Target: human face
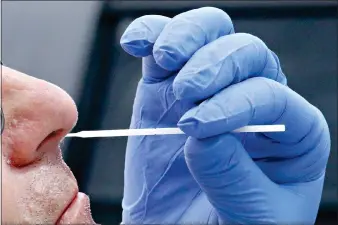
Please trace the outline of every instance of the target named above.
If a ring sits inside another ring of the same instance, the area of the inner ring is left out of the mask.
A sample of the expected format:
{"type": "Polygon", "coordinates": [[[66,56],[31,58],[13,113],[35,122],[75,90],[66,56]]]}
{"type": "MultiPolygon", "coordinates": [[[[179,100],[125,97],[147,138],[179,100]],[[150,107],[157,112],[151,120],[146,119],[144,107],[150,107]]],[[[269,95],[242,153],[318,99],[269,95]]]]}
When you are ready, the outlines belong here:
{"type": "Polygon", "coordinates": [[[5,119],[5,125],[3,133],[1,146],[2,150],[1,160],[2,178],[1,182],[2,188],[2,223],[15,224],[94,224],[90,210],[89,199],[86,195],[79,193],[77,183],[72,173],[63,160],[59,145],[62,140],[75,124],[78,116],[76,107],[71,97],[61,89],[45,81],[34,78],[4,66],[2,66],[2,108],[5,119]]]}

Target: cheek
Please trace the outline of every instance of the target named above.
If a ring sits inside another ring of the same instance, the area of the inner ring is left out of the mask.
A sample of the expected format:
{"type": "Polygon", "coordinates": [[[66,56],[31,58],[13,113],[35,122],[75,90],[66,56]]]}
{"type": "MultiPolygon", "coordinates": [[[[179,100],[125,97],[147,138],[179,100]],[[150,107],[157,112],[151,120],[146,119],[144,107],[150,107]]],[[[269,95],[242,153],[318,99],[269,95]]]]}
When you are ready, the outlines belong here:
{"type": "Polygon", "coordinates": [[[5,100],[6,109],[4,109],[6,114],[5,123],[5,128],[2,136],[4,149],[3,153],[13,166],[22,166],[40,158],[42,153],[38,151],[39,145],[49,134],[51,123],[49,119],[41,119],[42,115],[47,115],[51,118],[58,116],[53,114],[50,110],[49,104],[56,104],[52,102],[45,103],[43,100],[36,92],[30,91],[25,91],[26,95],[30,100],[28,104],[21,99],[18,93],[14,90],[10,94],[11,100],[9,101],[5,100]]]}
{"type": "Polygon", "coordinates": [[[17,214],[21,212],[19,210],[18,212],[17,202],[19,198],[18,195],[18,187],[19,183],[18,182],[13,175],[11,175],[7,165],[3,158],[2,159],[2,180],[1,178],[2,191],[1,195],[2,215],[1,220],[2,218],[2,223],[15,224],[16,224],[20,221],[17,220],[17,214]]]}
{"type": "Polygon", "coordinates": [[[65,206],[71,201],[73,197],[78,191],[76,182],[70,171],[61,160],[59,156],[56,158],[55,153],[54,155],[44,156],[39,164],[32,165],[22,168],[14,168],[3,161],[2,166],[3,173],[2,200],[2,222],[8,224],[51,224],[55,222],[62,212],[65,206]]]}
{"type": "MultiPolygon", "coordinates": [[[[8,121],[6,129],[3,134],[3,154],[6,158],[6,163],[10,164],[14,166],[22,166],[40,158],[43,152],[37,150],[42,140],[40,136],[36,135],[39,131],[38,127],[33,120],[27,120],[23,118],[17,118],[9,121],[8,121]]],[[[40,127],[41,129],[41,122],[40,127]]]]}

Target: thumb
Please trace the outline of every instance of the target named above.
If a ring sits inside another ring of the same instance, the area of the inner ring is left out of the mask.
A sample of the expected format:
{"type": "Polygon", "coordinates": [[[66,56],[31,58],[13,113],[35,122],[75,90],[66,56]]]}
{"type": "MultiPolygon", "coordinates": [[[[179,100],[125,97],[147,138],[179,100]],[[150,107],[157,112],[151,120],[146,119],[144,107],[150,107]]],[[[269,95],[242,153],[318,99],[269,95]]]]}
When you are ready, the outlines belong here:
{"type": "Polygon", "coordinates": [[[272,224],[275,220],[274,215],[271,211],[279,186],[269,180],[249,156],[238,139],[234,136],[230,134],[225,134],[204,139],[197,139],[190,137],[186,143],[185,148],[185,157],[189,169],[195,179],[207,196],[210,202],[215,208],[219,216],[224,222],[239,223],[241,224],[251,222],[256,224],[265,223],[272,224]]]}

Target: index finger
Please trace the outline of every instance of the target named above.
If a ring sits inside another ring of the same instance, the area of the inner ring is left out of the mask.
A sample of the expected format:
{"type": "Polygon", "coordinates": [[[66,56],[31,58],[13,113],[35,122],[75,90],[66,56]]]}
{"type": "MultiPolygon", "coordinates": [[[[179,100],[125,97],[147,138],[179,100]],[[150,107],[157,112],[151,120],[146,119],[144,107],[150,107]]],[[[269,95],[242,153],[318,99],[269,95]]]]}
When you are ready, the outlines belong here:
{"type": "Polygon", "coordinates": [[[212,96],[231,85],[235,84],[254,77],[265,77],[286,85],[287,80],[281,68],[279,60],[276,54],[271,51],[261,39],[250,34],[242,33],[237,33],[218,38],[218,39],[204,46],[195,53],[179,72],[173,83],[174,94],[177,99],[193,102],[199,102],[212,96]]]}
{"type": "Polygon", "coordinates": [[[284,124],[286,128],[286,132],[268,133],[264,135],[283,144],[294,144],[305,140],[310,145],[314,145],[322,135],[323,132],[327,134],[328,130],[327,124],[323,116],[320,111],[291,89],[277,82],[270,79],[260,77],[256,77],[231,86],[223,90],[208,100],[205,101],[198,106],[188,111],[181,119],[178,124],[183,131],[190,136],[201,138],[209,137],[232,131],[243,126],[250,125],[275,124],[284,124]]]}

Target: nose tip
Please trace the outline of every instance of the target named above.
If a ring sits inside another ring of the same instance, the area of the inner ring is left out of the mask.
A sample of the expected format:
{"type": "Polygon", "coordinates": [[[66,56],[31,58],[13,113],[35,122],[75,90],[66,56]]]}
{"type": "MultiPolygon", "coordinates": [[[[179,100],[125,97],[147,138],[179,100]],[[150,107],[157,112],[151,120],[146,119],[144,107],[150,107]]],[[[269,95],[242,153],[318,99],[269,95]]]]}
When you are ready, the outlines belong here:
{"type": "Polygon", "coordinates": [[[24,166],[31,163],[40,158],[47,152],[54,154],[55,153],[59,154],[59,143],[64,137],[76,124],[78,115],[76,105],[70,96],[60,88],[45,81],[34,78],[12,70],[6,70],[3,77],[3,108],[5,120],[5,125],[3,135],[4,154],[6,155],[13,166],[24,166]]]}

